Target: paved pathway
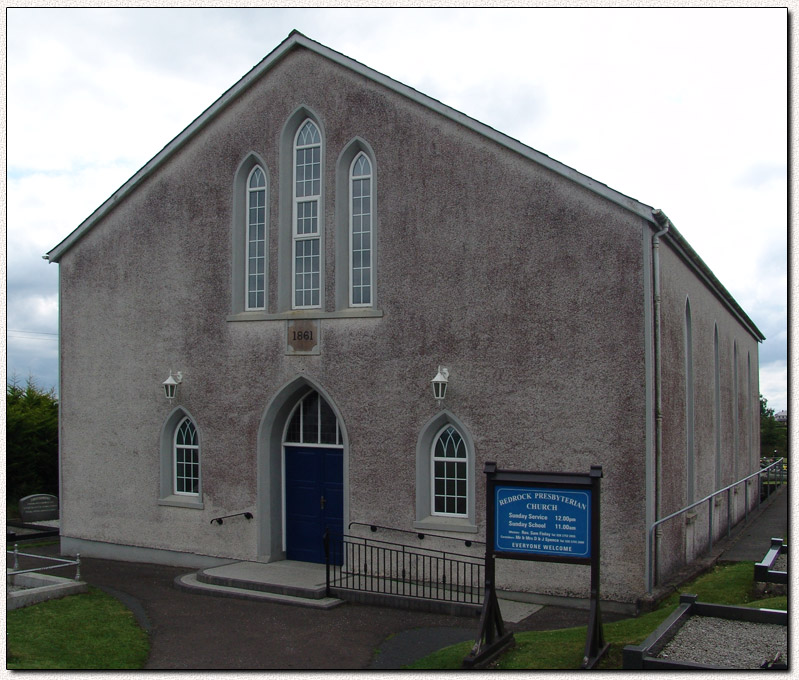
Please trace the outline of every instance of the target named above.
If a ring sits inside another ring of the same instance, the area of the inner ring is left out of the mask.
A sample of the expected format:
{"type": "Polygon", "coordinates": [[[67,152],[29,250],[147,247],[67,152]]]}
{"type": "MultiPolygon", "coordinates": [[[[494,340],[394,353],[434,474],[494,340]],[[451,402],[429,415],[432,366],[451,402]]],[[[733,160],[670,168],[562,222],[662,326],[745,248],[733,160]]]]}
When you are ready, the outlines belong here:
{"type": "Polygon", "coordinates": [[[764,557],[770,546],[772,538],[783,538],[787,543],[788,537],[788,510],[789,490],[786,486],[781,491],[776,493],[768,504],[752,522],[731,539],[730,545],[725,548],[719,559],[723,561],[752,561],[759,562],[764,557]]]}
{"type": "MultiPolygon", "coordinates": [[[[173,587],[174,578],[189,571],[184,568],[86,558],[82,560],[82,579],[118,597],[133,610],[142,625],[150,632],[151,648],[147,669],[248,670],[397,669],[442,647],[464,640],[473,640],[479,629],[477,618],[422,613],[348,603],[326,612],[283,605],[186,593],[173,587]]],[[[773,536],[787,537],[787,491],[783,491],[722,553],[721,560],[761,560],[773,536]]],[[[510,630],[543,630],[586,625],[588,613],[583,610],[546,606],[519,622],[507,625],[510,630]]],[[[622,617],[603,612],[605,623],[622,617]]],[[[57,545],[41,551],[57,553],[57,545]]]]}

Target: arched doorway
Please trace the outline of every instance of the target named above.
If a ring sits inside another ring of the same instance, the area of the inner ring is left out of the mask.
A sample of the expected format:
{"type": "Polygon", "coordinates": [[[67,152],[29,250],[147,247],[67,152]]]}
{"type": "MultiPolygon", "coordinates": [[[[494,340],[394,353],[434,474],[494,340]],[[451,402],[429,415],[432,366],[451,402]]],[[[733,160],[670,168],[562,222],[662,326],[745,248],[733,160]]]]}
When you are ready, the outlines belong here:
{"type": "Polygon", "coordinates": [[[283,440],[284,500],[284,532],[286,559],[322,563],[326,560],[322,538],[326,530],[335,538],[343,533],[344,478],[343,473],[343,440],[335,413],[323,397],[316,390],[310,390],[297,404],[287,420],[283,440]]]}
{"type": "MultiPolygon", "coordinates": [[[[258,561],[271,562],[287,559],[287,529],[292,529],[293,518],[287,514],[285,486],[286,478],[286,453],[293,454],[299,449],[328,450],[326,455],[311,454],[315,461],[326,458],[329,465],[339,465],[334,460],[339,457],[342,479],[341,526],[345,525],[349,515],[349,482],[348,438],[345,423],[334,402],[324,388],[305,375],[296,378],[279,389],[268,405],[259,425],[257,445],[257,482],[258,496],[256,516],[258,522],[257,557],[258,561]],[[317,419],[321,408],[325,426],[320,433],[318,424],[315,437],[311,436],[313,418],[312,393],[327,407],[316,406],[317,419]],[[331,439],[329,424],[332,420],[331,411],[335,419],[335,444],[329,443],[331,439]],[[296,429],[298,416],[300,420],[300,430],[296,429]],[[306,420],[303,414],[309,414],[306,420]]],[[[321,492],[314,502],[321,507],[321,497],[325,497],[325,509],[329,508],[330,490],[327,495],[321,492]]],[[[289,454],[289,464],[300,463],[300,457],[294,458],[289,454]]],[[[306,506],[310,508],[310,495],[306,506]]]]}

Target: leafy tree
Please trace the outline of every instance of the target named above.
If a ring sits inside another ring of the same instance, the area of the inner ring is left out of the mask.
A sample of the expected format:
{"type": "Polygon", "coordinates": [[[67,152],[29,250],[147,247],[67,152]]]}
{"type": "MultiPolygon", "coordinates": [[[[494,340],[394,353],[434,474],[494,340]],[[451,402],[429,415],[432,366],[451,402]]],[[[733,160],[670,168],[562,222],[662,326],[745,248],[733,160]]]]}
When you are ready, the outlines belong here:
{"type": "Polygon", "coordinates": [[[768,407],[766,398],[760,395],[761,451],[761,456],[770,458],[774,456],[776,451],[777,457],[787,457],[787,429],[779,424],[774,417],[774,410],[768,407]]]}
{"type": "Polygon", "coordinates": [[[14,378],[7,386],[7,500],[14,504],[21,498],[34,493],[58,494],[58,403],[53,389],[45,392],[29,378],[24,388],[14,378]]]}

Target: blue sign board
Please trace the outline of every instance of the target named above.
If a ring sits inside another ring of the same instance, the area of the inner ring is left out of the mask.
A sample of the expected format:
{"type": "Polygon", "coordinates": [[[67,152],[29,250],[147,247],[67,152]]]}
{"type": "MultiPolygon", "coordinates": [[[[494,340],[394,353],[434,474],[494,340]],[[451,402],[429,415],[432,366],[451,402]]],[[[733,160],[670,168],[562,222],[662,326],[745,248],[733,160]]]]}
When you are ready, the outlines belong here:
{"type": "Polygon", "coordinates": [[[571,489],[504,485],[496,484],[494,498],[494,551],[571,558],[591,558],[591,489],[571,489]]]}

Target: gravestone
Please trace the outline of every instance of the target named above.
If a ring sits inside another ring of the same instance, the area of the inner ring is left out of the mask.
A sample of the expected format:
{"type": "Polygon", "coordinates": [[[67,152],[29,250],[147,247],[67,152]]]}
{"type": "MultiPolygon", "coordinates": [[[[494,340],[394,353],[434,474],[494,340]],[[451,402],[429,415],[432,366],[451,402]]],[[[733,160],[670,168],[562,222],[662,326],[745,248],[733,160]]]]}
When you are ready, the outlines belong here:
{"type": "Polygon", "coordinates": [[[59,518],[59,510],[58,497],[53,495],[45,494],[33,494],[20,499],[18,504],[21,521],[25,524],[57,519],[59,518]]]}

